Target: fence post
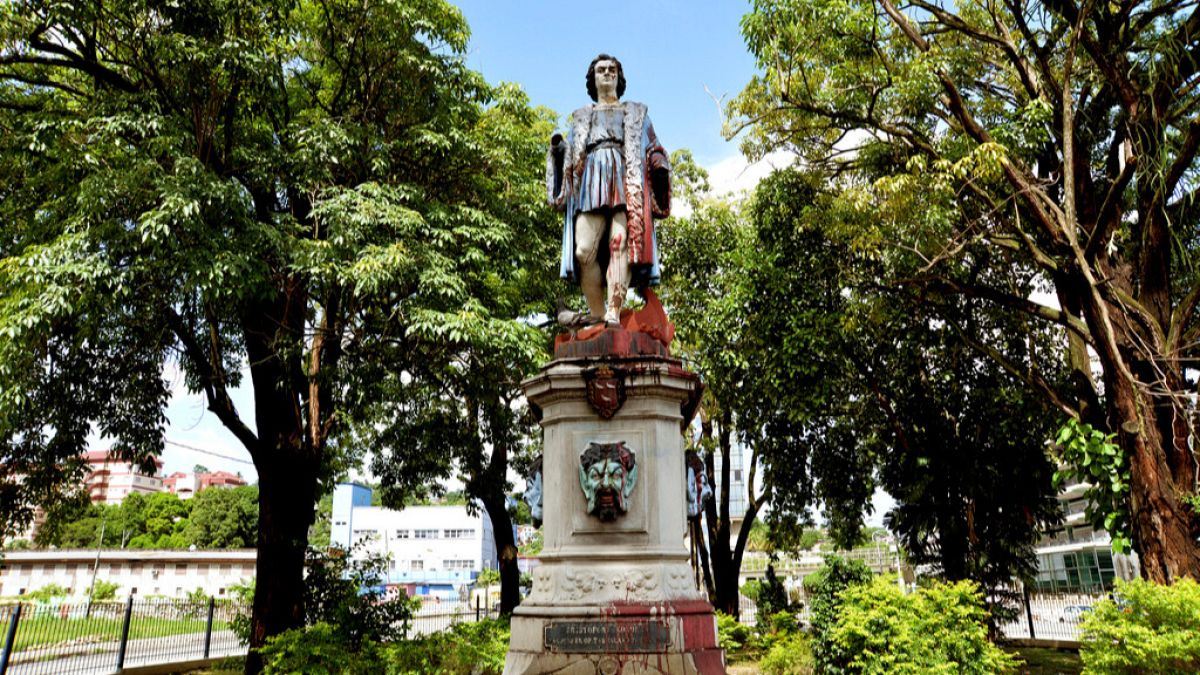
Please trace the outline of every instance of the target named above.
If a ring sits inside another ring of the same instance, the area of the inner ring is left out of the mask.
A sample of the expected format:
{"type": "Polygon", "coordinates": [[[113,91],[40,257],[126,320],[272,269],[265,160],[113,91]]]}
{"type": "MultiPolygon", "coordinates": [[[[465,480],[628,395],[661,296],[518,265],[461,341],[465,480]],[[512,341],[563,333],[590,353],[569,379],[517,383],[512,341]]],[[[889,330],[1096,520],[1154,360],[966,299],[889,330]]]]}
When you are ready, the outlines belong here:
{"type": "Polygon", "coordinates": [[[476,598],[475,617],[477,623],[480,619],[481,599],[477,594],[476,598]]]}
{"type": "Polygon", "coordinates": [[[209,598],[206,629],[204,647],[203,658],[208,660],[210,653],[211,639],[215,605],[215,599],[210,596],[209,598]]]}
{"type": "Polygon", "coordinates": [[[0,675],[7,673],[10,657],[15,648],[15,640],[17,629],[21,614],[22,604],[18,602],[10,618],[8,629],[2,654],[0,652],[0,675]]]}
{"type": "Polygon", "coordinates": [[[118,650],[116,667],[117,671],[123,670],[125,659],[132,614],[133,600],[132,593],[128,599],[125,611],[118,650]]]}
{"type": "Polygon", "coordinates": [[[1035,639],[1034,625],[1033,620],[1031,606],[1030,593],[1027,586],[1023,586],[1025,606],[1026,610],[1028,626],[1031,640],[1035,639]]]}

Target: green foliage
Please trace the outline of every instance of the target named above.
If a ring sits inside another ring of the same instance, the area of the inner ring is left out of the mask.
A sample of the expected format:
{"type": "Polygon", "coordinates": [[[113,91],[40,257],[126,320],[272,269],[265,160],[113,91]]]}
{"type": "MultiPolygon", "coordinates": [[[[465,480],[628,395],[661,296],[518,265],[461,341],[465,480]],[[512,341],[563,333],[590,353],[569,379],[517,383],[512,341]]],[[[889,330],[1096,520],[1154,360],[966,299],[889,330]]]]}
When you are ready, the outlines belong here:
{"type": "Polygon", "coordinates": [[[841,611],[842,593],[847,589],[869,583],[873,575],[862,561],[845,559],[839,556],[828,556],[822,568],[804,578],[804,585],[810,599],[810,619],[812,627],[812,650],[814,661],[821,672],[836,673],[846,672],[853,654],[847,654],[834,637],[841,611]]]}
{"type": "Polygon", "coordinates": [[[116,596],[116,591],[120,588],[119,584],[101,579],[97,579],[91,591],[91,600],[96,601],[106,601],[113,600],[116,596]]]}
{"type": "Polygon", "coordinates": [[[4,550],[9,551],[29,550],[32,546],[32,542],[27,539],[13,539],[4,542],[4,550]]]}
{"type": "Polygon", "coordinates": [[[331,545],[331,528],[332,494],[324,494],[317,503],[313,525],[309,528],[308,539],[308,546],[315,548],[325,548],[331,545]]]}
{"type": "Polygon", "coordinates": [[[526,556],[535,557],[541,554],[544,546],[544,539],[542,530],[538,528],[528,541],[519,547],[520,554],[526,556]]]}
{"type": "Polygon", "coordinates": [[[382,581],[386,576],[387,559],[377,553],[362,559],[352,559],[347,552],[334,548],[328,550],[308,549],[304,604],[306,625],[315,625],[322,622],[333,626],[343,642],[353,649],[362,642],[379,641],[406,634],[412,614],[420,602],[403,594],[385,599],[382,581]]]}
{"type": "Polygon", "coordinates": [[[719,646],[728,654],[733,655],[739,654],[753,638],[753,632],[751,628],[740,623],[733,617],[719,611],[716,614],[719,646]]]}
{"type": "Polygon", "coordinates": [[[303,629],[292,629],[268,639],[266,644],[259,650],[263,657],[265,675],[278,674],[309,673],[315,675],[371,675],[381,672],[382,652],[379,644],[372,640],[366,640],[352,646],[345,642],[343,633],[336,627],[324,622],[319,622],[303,629]]]}
{"type": "Polygon", "coordinates": [[[759,666],[765,675],[811,675],[814,671],[814,664],[811,648],[810,639],[805,635],[799,632],[790,632],[781,640],[774,644],[760,662],[759,666]]]}
{"type": "Polygon", "coordinates": [[[894,581],[881,577],[871,583],[849,587],[840,594],[841,604],[837,621],[828,635],[838,657],[836,666],[822,672],[916,675],[931,673],[988,675],[1013,671],[1017,664],[1016,658],[989,642],[982,594],[976,584],[966,581],[951,583],[934,582],[907,596],[896,588],[894,581]]]}
{"type": "Polygon", "coordinates": [[[258,486],[240,486],[233,488],[211,488],[201,491],[192,498],[191,518],[186,531],[187,538],[199,548],[240,548],[253,547],[257,544],[259,516],[258,486]]]}
{"type": "Polygon", "coordinates": [[[485,587],[494,585],[500,583],[500,572],[495,569],[489,568],[481,571],[475,580],[475,585],[479,587],[485,587]]]}
{"type": "Polygon", "coordinates": [[[1098,675],[1148,673],[1167,675],[1180,675],[1200,672],[1200,583],[1184,578],[1168,586],[1141,580],[1118,582],[1114,600],[1104,600],[1096,604],[1090,612],[1085,613],[1081,622],[1081,655],[1085,667],[1084,672],[1098,675]]]}
{"type": "MultiPolygon", "coordinates": [[[[252,627],[250,611],[235,613],[230,620],[230,629],[244,646],[249,644],[252,627]]],[[[239,601],[241,606],[248,610],[252,605],[255,593],[256,579],[251,579],[247,581],[234,583],[229,587],[230,595],[239,601]]]]}
{"type": "Polygon", "coordinates": [[[387,672],[399,675],[499,675],[503,672],[510,639],[508,619],[485,619],[478,622],[456,624],[448,630],[437,633],[416,640],[404,641],[387,646],[387,672]]]}
{"type": "Polygon", "coordinates": [[[1088,486],[1084,494],[1088,502],[1085,517],[1094,528],[1106,530],[1112,539],[1111,546],[1115,552],[1124,553],[1129,551],[1131,543],[1130,503],[1130,466],[1123,450],[1114,441],[1116,434],[1108,434],[1072,417],[1061,426],[1055,438],[1055,445],[1059,450],[1064,467],[1054,474],[1055,489],[1060,489],[1070,482],[1085,482],[1088,486]]]}
{"type": "Polygon", "coordinates": [[[36,590],[28,592],[21,598],[39,602],[48,602],[54,598],[65,597],[69,595],[69,590],[57,584],[51,583],[36,590]]]}

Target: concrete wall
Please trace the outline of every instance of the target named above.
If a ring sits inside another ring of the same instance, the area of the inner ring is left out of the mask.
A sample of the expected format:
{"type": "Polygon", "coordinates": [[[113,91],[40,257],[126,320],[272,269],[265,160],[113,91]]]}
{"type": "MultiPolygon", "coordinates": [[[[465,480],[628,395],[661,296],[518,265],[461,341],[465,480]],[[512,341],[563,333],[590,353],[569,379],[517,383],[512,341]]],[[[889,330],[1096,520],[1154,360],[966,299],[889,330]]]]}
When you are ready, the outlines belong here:
{"type": "MultiPolygon", "coordinates": [[[[256,551],[252,549],[225,551],[212,551],[107,549],[101,551],[97,579],[118,583],[117,596],[122,597],[132,594],[138,597],[154,595],[181,597],[198,589],[217,598],[230,596],[232,585],[255,578],[256,551]]],[[[70,589],[74,597],[86,597],[91,584],[93,567],[98,553],[94,550],[8,551],[0,568],[0,596],[15,596],[54,584],[70,589]]]]}

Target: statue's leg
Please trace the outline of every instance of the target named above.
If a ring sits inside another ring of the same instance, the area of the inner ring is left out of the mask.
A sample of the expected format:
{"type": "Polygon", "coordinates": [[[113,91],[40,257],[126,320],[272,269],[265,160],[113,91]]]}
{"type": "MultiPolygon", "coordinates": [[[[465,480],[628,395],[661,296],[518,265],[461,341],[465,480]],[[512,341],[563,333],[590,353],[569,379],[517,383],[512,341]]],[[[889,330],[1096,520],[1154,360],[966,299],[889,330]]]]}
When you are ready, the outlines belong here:
{"type": "Polygon", "coordinates": [[[619,324],[620,311],[626,297],[630,281],[629,249],[627,240],[626,213],[622,210],[613,215],[609,239],[610,257],[607,273],[607,305],[604,317],[607,324],[619,324]]]}
{"type": "Polygon", "coordinates": [[[605,311],[605,297],[604,276],[597,258],[597,254],[606,228],[606,216],[601,213],[582,213],[577,215],[575,222],[575,254],[579,270],[580,284],[587,301],[591,318],[597,320],[603,318],[605,311]]]}

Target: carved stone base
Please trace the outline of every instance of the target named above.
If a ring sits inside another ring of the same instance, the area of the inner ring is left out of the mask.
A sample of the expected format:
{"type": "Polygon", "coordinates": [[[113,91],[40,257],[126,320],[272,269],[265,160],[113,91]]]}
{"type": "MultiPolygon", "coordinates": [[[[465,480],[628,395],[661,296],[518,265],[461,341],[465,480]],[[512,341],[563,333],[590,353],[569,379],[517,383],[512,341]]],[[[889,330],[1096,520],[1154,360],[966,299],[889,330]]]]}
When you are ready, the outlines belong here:
{"type": "Polygon", "coordinates": [[[606,675],[661,674],[716,675],[725,672],[723,653],[717,645],[716,623],[711,606],[705,601],[676,601],[656,603],[616,602],[599,611],[581,607],[519,606],[512,619],[512,636],[505,671],[506,675],[606,675]]]}

